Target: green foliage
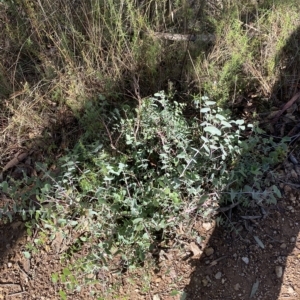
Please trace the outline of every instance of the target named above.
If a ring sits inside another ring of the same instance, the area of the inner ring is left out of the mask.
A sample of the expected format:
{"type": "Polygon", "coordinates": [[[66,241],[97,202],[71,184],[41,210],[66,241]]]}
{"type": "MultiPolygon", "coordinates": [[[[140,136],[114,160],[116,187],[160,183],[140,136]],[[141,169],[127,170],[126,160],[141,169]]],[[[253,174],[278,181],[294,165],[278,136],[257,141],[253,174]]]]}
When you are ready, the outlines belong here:
{"type": "MultiPolygon", "coordinates": [[[[196,117],[188,120],[184,116],[185,105],[169,99],[164,93],[160,92],[142,101],[141,106],[134,112],[131,107],[125,106],[122,112],[117,110],[104,113],[103,125],[113,119],[114,124],[108,137],[104,137],[104,128],[99,127],[102,143],[98,140],[91,142],[91,135],[85,136],[68,155],[60,159],[61,173],[59,177],[53,175],[45,165],[40,164],[36,167],[44,173],[42,179],[34,180],[27,178],[16,186],[9,184],[5,181],[1,183],[3,191],[21,199],[20,206],[14,208],[14,213],[21,210],[21,215],[33,217],[42,230],[32,249],[44,244],[50,231],[52,236],[63,228],[85,233],[73,241],[68,253],[69,256],[80,249],[83,243],[89,248],[90,254],[82,261],[78,261],[75,269],[90,273],[103,266],[115,255],[121,255],[124,261],[130,266],[144,260],[145,254],[157,241],[169,234],[174,234],[174,228],[180,221],[188,219],[190,214],[198,214],[208,217],[215,213],[218,205],[239,201],[246,206],[264,202],[274,203],[281,194],[266,174],[277,163],[285,157],[287,149],[286,141],[277,143],[270,137],[265,136],[263,131],[251,125],[245,125],[243,120],[231,120],[229,112],[222,110],[206,97],[196,96],[191,104],[198,113],[196,117]],[[118,136],[118,148],[113,153],[106,147],[112,136],[118,136]],[[36,208],[29,200],[33,192],[42,206],[36,208]],[[31,186],[27,193],[18,194],[18,190],[23,183],[31,186]]],[[[67,267],[60,276],[53,274],[53,281],[61,280],[71,289],[81,285],[67,267]]],[[[9,217],[8,211],[3,212],[9,217]]]]}
{"type": "Polygon", "coordinates": [[[229,15],[220,22],[214,20],[217,32],[221,36],[225,36],[227,37],[220,42],[220,53],[217,53],[218,57],[209,63],[208,73],[209,77],[207,81],[204,82],[205,89],[209,95],[215,99],[218,99],[218,103],[225,104],[227,103],[233,90],[244,90],[250,79],[246,73],[245,66],[246,63],[251,60],[253,52],[255,48],[252,44],[253,42],[244,28],[243,28],[239,19],[229,14],[229,15]]]}
{"type": "MultiPolygon", "coordinates": [[[[76,266],[65,268],[61,275],[53,274],[52,281],[64,283],[68,289],[76,289],[92,280],[78,281],[73,272],[94,273],[116,255],[121,256],[128,266],[132,266],[145,259],[145,254],[160,240],[167,236],[175,234],[175,226],[181,221],[189,219],[190,214],[209,217],[215,213],[219,205],[240,201],[245,206],[256,204],[276,202],[276,198],[281,196],[279,191],[266,174],[285,157],[287,149],[285,141],[277,143],[270,137],[265,136],[263,131],[251,125],[246,126],[243,120],[231,120],[229,112],[222,110],[206,97],[195,96],[191,104],[198,115],[192,119],[185,119],[183,112],[186,105],[169,99],[164,93],[160,92],[142,101],[141,105],[134,112],[131,107],[125,106],[122,111],[116,110],[105,111],[106,105],[101,106],[103,118],[98,132],[102,142],[94,138],[95,124],[86,126],[87,133],[71,152],[59,160],[61,172],[59,176],[52,174],[44,164],[38,164],[37,169],[43,173],[39,180],[28,178],[14,185],[5,181],[1,183],[2,190],[16,199],[20,199],[20,204],[13,207],[13,212],[6,208],[0,212],[11,220],[12,213],[20,212],[24,218],[32,217],[32,224],[40,227],[41,232],[34,242],[27,250],[33,251],[45,244],[48,238],[53,239],[56,232],[63,230],[73,230],[82,234],[73,241],[65,258],[72,257],[72,253],[79,251],[84,243],[90,253],[83,260],[77,261],[76,266]],[[111,138],[118,136],[118,142],[113,152],[107,148],[111,138]],[[109,137],[103,136],[110,121],[114,120],[109,137]],[[29,200],[34,193],[39,202],[40,208],[29,200]],[[25,185],[32,187],[27,192],[19,193],[20,187],[25,185]]],[[[85,112],[94,116],[92,106],[85,112]]],[[[28,251],[23,255],[30,256],[28,251]]],[[[64,298],[63,290],[60,297],[64,298]]]]}
{"type": "MultiPolygon", "coordinates": [[[[217,38],[213,50],[206,56],[202,53],[198,54],[198,61],[196,68],[198,72],[197,79],[202,82],[198,85],[206,93],[220,104],[226,106],[231,98],[237,95],[255,91],[261,90],[260,96],[269,98],[271,92],[278,77],[287,61],[292,61],[297,65],[297,58],[294,54],[297,47],[296,43],[297,39],[291,37],[295,36],[299,26],[297,19],[295,16],[299,14],[299,7],[297,1],[289,1],[289,3],[277,1],[263,1],[263,3],[255,4],[251,1],[244,1],[239,3],[236,1],[230,1],[230,3],[223,3],[222,8],[216,14],[209,18],[217,38]],[[288,53],[290,47],[292,51],[288,53]]],[[[293,76],[291,71],[291,75],[286,77],[288,81],[293,76]]]]}

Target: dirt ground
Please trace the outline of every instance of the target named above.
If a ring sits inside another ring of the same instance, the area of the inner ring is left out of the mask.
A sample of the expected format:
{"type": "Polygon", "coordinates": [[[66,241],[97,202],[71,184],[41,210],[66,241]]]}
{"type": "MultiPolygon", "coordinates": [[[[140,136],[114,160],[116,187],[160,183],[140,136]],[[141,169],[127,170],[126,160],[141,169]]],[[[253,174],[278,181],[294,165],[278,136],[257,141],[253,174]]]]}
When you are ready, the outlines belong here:
{"type": "Polygon", "coordinates": [[[214,222],[210,223],[198,221],[195,225],[195,229],[201,237],[206,237],[199,245],[195,241],[188,245],[195,255],[185,262],[175,259],[166,260],[165,267],[161,269],[159,276],[167,278],[163,281],[168,282],[168,288],[163,292],[157,289],[158,299],[176,299],[169,297],[171,283],[176,281],[180,277],[184,279],[181,285],[185,292],[179,299],[201,299],[205,300],[244,299],[270,300],[281,299],[300,299],[300,238],[299,234],[300,214],[300,191],[297,183],[299,176],[298,165],[294,165],[287,160],[278,170],[279,180],[286,182],[279,184],[284,196],[276,205],[258,207],[246,210],[238,208],[226,217],[229,221],[230,227],[216,227],[214,222]],[[171,270],[167,276],[167,268],[175,270],[176,275],[171,280],[171,270]]]}
{"type": "MultiPolygon", "coordinates": [[[[206,222],[202,220],[196,220],[190,229],[195,238],[188,241],[181,240],[171,241],[158,252],[156,265],[152,268],[119,274],[106,272],[95,274],[95,278],[98,282],[96,289],[102,297],[90,295],[91,288],[85,288],[77,293],[69,293],[66,299],[138,299],[161,300],[198,299],[209,300],[240,299],[273,300],[277,299],[288,300],[300,299],[300,238],[299,234],[300,214],[300,190],[297,185],[298,167],[287,160],[282,166],[279,172],[282,176],[284,183],[278,184],[285,196],[275,205],[258,207],[247,210],[237,207],[229,214],[225,216],[230,226],[216,227],[216,221],[206,222]]],[[[60,299],[59,291],[61,286],[52,282],[51,277],[52,272],[59,272],[67,265],[60,260],[61,254],[56,251],[58,245],[50,244],[44,246],[44,250],[32,254],[30,259],[25,258],[23,253],[26,249],[26,244],[31,243],[35,237],[28,237],[23,222],[15,222],[8,225],[3,225],[0,231],[0,249],[1,253],[0,270],[0,299],[39,299],[43,300],[60,299]]],[[[188,229],[185,227],[177,229],[183,231],[188,229]]]]}

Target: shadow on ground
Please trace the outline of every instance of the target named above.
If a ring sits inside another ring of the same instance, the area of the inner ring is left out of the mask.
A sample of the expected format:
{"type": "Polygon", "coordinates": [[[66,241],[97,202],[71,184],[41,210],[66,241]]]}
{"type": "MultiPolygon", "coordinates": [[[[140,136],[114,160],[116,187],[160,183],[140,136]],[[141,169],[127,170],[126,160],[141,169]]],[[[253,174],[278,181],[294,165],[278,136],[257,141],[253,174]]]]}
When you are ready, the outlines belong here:
{"type": "MultiPolygon", "coordinates": [[[[194,270],[191,276],[190,283],[185,289],[188,299],[214,300],[233,299],[259,299],[264,300],[287,299],[300,299],[299,275],[300,255],[300,240],[299,236],[300,208],[298,201],[300,194],[299,189],[300,185],[299,158],[299,119],[299,100],[293,103],[290,109],[279,118],[274,127],[274,135],[278,137],[286,136],[292,131],[293,138],[289,151],[293,153],[295,159],[287,158],[274,172],[279,187],[284,197],[278,200],[277,204],[272,205],[258,206],[250,210],[237,206],[222,216],[227,220],[228,227],[217,227],[213,229],[207,230],[207,223],[201,224],[195,229],[206,239],[201,245],[203,252],[200,259],[190,260],[194,270]]],[[[283,70],[274,86],[272,95],[280,109],[299,91],[299,55],[300,33],[298,28],[291,36],[287,43],[278,55],[278,64],[283,70]]]]}
{"type": "Polygon", "coordinates": [[[300,213],[299,206],[291,199],[297,199],[299,192],[297,193],[290,193],[283,199],[279,200],[277,205],[265,207],[267,213],[264,215],[258,212],[254,213],[236,212],[232,219],[233,230],[219,227],[207,232],[202,225],[198,230],[203,236],[209,237],[202,245],[204,252],[199,260],[192,260],[191,263],[194,268],[189,285],[186,287],[187,299],[257,299],[266,300],[290,298],[286,299],[299,299],[300,291],[298,269],[299,265],[300,241],[297,237],[299,231],[300,213]],[[241,215],[249,217],[260,217],[257,219],[244,219],[241,215]]]}
{"type": "MultiPolygon", "coordinates": [[[[21,250],[26,251],[25,247],[20,248],[20,245],[24,245],[25,223],[16,220],[11,223],[4,224],[6,223],[1,222],[0,227],[0,271],[1,275],[0,286],[0,297],[13,297],[17,295],[22,295],[24,291],[24,287],[21,283],[20,273],[27,274],[28,269],[29,259],[24,256],[21,250]]],[[[3,199],[0,194],[0,199],[3,200],[3,199]]]]}

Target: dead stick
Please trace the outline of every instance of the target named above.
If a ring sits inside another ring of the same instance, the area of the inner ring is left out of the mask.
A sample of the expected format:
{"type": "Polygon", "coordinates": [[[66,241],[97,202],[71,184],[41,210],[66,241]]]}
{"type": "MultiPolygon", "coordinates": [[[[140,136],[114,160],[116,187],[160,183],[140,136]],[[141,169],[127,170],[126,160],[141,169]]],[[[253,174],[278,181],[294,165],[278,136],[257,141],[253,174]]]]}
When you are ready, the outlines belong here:
{"type": "MultiPolygon", "coordinates": [[[[208,43],[210,42],[214,42],[215,40],[215,36],[212,34],[183,34],[169,33],[157,32],[153,32],[152,35],[153,37],[167,40],[178,41],[193,41],[191,42],[199,41],[208,43]]],[[[148,35],[151,35],[149,32],[148,35]]]]}
{"type": "Polygon", "coordinates": [[[21,285],[20,284],[10,283],[2,283],[4,282],[0,283],[0,286],[16,286],[20,287],[21,285]]]}
{"type": "Polygon", "coordinates": [[[292,106],[295,101],[299,98],[300,94],[300,92],[297,93],[284,105],[283,109],[278,112],[275,116],[271,123],[274,124],[278,121],[279,117],[291,106],[292,106]]]}
{"type": "Polygon", "coordinates": [[[21,295],[19,294],[29,293],[26,291],[19,291],[21,292],[11,293],[7,295],[8,297],[12,296],[21,295]]]}
{"type": "Polygon", "coordinates": [[[226,207],[222,207],[217,210],[219,212],[224,212],[229,210],[235,207],[241,203],[241,201],[235,203],[233,203],[230,205],[226,207]]]}

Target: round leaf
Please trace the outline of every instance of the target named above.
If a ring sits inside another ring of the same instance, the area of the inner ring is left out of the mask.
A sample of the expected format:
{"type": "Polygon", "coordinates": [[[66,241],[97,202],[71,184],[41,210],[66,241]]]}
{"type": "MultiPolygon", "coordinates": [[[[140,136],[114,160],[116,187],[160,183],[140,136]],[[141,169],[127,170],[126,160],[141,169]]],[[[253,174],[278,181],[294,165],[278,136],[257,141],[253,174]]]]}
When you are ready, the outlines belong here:
{"type": "Polygon", "coordinates": [[[209,106],[216,104],[216,102],[214,101],[205,101],[205,104],[209,106]]]}
{"type": "Polygon", "coordinates": [[[204,131],[209,133],[213,135],[219,135],[219,136],[221,135],[221,131],[217,128],[214,126],[208,126],[204,128],[204,131]]]}

